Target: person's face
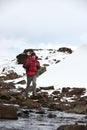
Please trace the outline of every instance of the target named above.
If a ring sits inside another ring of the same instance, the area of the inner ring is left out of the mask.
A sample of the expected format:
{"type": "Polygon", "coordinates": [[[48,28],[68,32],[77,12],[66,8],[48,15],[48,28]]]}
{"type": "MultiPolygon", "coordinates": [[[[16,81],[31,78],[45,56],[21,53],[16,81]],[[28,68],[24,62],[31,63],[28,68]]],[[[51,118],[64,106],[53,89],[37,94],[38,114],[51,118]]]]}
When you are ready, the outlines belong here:
{"type": "Polygon", "coordinates": [[[34,60],[36,56],[34,55],[32,57],[34,60]]]}

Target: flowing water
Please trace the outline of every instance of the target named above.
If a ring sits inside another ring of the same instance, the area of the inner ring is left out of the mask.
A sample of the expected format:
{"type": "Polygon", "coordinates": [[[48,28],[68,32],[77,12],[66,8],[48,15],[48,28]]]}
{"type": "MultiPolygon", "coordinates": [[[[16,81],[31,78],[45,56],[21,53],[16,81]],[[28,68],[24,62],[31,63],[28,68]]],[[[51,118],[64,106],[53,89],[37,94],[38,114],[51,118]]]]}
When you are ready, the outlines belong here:
{"type": "Polygon", "coordinates": [[[58,127],[65,124],[74,124],[76,123],[86,125],[87,120],[87,116],[85,115],[74,114],[61,112],[57,111],[50,111],[46,109],[44,114],[40,114],[36,112],[38,111],[34,110],[30,112],[29,113],[29,117],[25,118],[18,118],[18,120],[0,120],[0,130],[57,130],[58,127]]]}

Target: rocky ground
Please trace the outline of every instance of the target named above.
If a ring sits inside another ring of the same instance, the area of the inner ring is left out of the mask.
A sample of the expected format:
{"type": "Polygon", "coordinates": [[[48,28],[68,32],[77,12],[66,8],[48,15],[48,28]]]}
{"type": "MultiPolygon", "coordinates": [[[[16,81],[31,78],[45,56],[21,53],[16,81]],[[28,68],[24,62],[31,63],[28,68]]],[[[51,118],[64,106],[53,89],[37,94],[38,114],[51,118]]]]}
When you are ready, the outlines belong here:
{"type": "MultiPolygon", "coordinates": [[[[14,118],[12,119],[18,118],[17,111],[17,105],[18,107],[18,108],[29,109],[36,109],[41,110],[43,108],[50,108],[48,109],[63,111],[71,113],[86,114],[87,114],[87,96],[85,96],[86,90],[85,88],[69,88],[69,87],[56,90],[55,91],[54,86],[44,87],[37,88],[37,94],[36,96],[32,96],[31,91],[32,93],[32,85],[31,88],[29,90],[29,97],[27,98],[25,98],[24,92],[25,94],[25,89],[21,87],[20,88],[16,88],[14,83],[7,83],[2,81],[1,79],[0,84],[0,118],[14,118]],[[7,108],[7,113],[4,112],[7,108]],[[13,111],[12,113],[10,112],[13,111]],[[7,117],[6,115],[7,114],[7,117]]],[[[19,83],[22,84],[26,82],[23,80],[19,83]]]]}
{"type": "MultiPolygon", "coordinates": [[[[35,119],[38,120],[39,120],[40,116],[44,118],[42,119],[40,119],[40,124],[42,120],[46,124],[43,124],[41,128],[41,126],[38,126],[39,127],[44,130],[46,126],[44,125],[48,125],[44,121],[44,119],[47,120],[53,119],[50,121],[55,122],[51,127],[51,124],[53,123],[48,123],[49,129],[47,130],[55,128],[53,127],[55,126],[56,128],[55,130],[85,130],[87,129],[86,122],[86,121],[81,120],[76,121],[72,121],[72,120],[71,116],[69,119],[66,117],[57,117],[57,115],[53,113],[50,112],[49,114],[47,111],[47,115],[45,118],[46,113],[45,109],[49,109],[49,111],[57,111],[69,113],[83,114],[85,114],[85,119],[83,120],[86,120],[87,108],[87,99],[86,92],[87,90],[84,88],[70,88],[68,87],[56,90],[55,90],[54,86],[43,87],[37,88],[37,94],[36,96],[32,96],[32,85],[31,88],[29,90],[29,94],[28,98],[25,98],[24,92],[25,94],[25,89],[21,87],[20,88],[16,88],[16,84],[23,85],[21,84],[26,84],[26,81],[24,80],[20,80],[22,81],[14,83],[12,82],[4,82],[10,78],[11,79],[13,79],[19,77],[16,73],[9,73],[11,74],[7,74],[7,76],[3,77],[5,76],[0,77],[0,119],[9,120],[18,120],[20,123],[19,118],[27,118],[29,121],[30,117],[30,114],[35,110],[34,115],[37,114],[41,115],[35,119]],[[72,122],[68,124],[70,124],[74,123],[74,124],[74,125],[69,125],[71,126],[66,125],[59,127],[57,127],[55,125],[59,123],[60,121],[64,122],[64,119],[66,123],[64,124],[67,124],[67,122],[72,122]],[[79,125],[79,123],[81,123],[84,125],[79,125]],[[57,123],[57,119],[58,121],[58,123],[57,123]],[[78,124],[75,125],[75,124],[76,123],[78,124]]],[[[2,130],[8,130],[4,124],[2,123],[5,126],[1,127],[0,126],[0,130],[2,127],[2,130]]],[[[21,130],[19,129],[13,128],[13,125],[12,128],[9,129],[12,130],[21,130]]],[[[34,118],[36,118],[31,115],[32,121],[34,118]]],[[[30,123],[32,129],[33,126],[31,124],[33,123],[30,123]]],[[[9,126],[9,123],[6,124],[10,127],[12,126],[9,126]]],[[[37,126],[35,130],[38,130],[37,126]]],[[[24,130],[25,128],[23,129],[22,127],[22,130],[24,130]]],[[[26,129],[28,130],[28,128],[26,128],[26,129]]]]}

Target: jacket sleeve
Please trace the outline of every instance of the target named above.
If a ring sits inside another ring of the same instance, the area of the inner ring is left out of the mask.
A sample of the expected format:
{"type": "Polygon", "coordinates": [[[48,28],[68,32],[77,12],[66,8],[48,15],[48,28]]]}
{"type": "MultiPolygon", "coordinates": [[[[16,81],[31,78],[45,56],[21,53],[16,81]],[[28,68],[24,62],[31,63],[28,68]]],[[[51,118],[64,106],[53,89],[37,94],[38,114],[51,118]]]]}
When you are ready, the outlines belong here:
{"type": "Polygon", "coordinates": [[[41,62],[37,61],[37,70],[41,69],[40,68],[40,63],[41,62]]]}
{"type": "Polygon", "coordinates": [[[28,61],[26,61],[23,65],[23,66],[25,69],[29,67],[30,66],[30,62],[28,61]]]}

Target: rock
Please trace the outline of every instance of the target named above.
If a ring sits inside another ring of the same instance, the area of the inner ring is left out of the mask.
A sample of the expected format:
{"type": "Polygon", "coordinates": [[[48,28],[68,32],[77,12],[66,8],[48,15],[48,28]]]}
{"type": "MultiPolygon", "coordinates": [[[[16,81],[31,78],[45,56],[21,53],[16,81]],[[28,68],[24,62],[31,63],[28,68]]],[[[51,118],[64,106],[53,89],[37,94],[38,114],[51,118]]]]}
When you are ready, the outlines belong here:
{"type": "Polygon", "coordinates": [[[46,114],[45,110],[43,109],[39,109],[41,110],[36,111],[36,114],[42,114],[40,115],[46,114]]]}
{"type": "MultiPolygon", "coordinates": [[[[10,83],[2,82],[0,85],[2,87],[5,89],[14,89],[15,87],[14,83],[8,82],[10,83]]],[[[4,78],[4,80],[5,80],[5,79],[4,78]]]]}
{"type": "Polygon", "coordinates": [[[62,60],[57,60],[56,63],[58,63],[62,60]]]}
{"type": "Polygon", "coordinates": [[[64,126],[59,126],[61,127],[57,128],[57,130],[64,130],[64,126]]]}
{"type": "Polygon", "coordinates": [[[16,107],[8,105],[4,105],[0,104],[0,119],[18,119],[17,115],[17,111],[16,107]]]}
{"type": "Polygon", "coordinates": [[[28,118],[29,116],[29,111],[27,110],[22,110],[18,112],[18,116],[24,118],[28,118]]]}
{"type": "Polygon", "coordinates": [[[16,56],[18,64],[22,64],[27,60],[28,56],[27,54],[23,53],[20,54],[16,56]]]}
{"type": "MultiPolygon", "coordinates": [[[[0,82],[0,86],[4,86],[2,85],[6,82],[3,81],[7,80],[11,80],[22,77],[22,76],[17,74],[17,73],[12,70],[10,71],[8,72],[10,73],[5,73],[5,76],[0,76],[0,77],[2,80],[0,82]]],[[[12,86],[14,86],[14,83],[12,82],[7,83],[12,86]]]]}
{"type": "Polygon", "coordinates": [[[0,88],[0,96],[5,95],[9,95],[8,92],[8,90],[3,88],[0,88]]]}
{"type": "Polygon", "coordinates": [[[60,93],[60,91],[56,90],[51,93],[54,95],[59,95],[60,93]]]}
{"type": "Polygon", "coordinates": [[[3,78],[6,80],[10,80],[22,77],[15,72],[9,72],[11,73],[5,75],[7,76],[3,78]]]}
{"type": "Polygon", "coordinates": [[[66,52],[70,54],[73,52],[71,49],[72,48],[62,47],[58,49],[58,52],[64,52],[65,53],[66,52]]]}
{"type": "Polygon", "coordinates": [[[43,64],[44,67],[49,66],[49,64],[43,64]]]}
{"type": "Polygon", "coordinates": [[[87,124],[86,126],[84,125],[64,125],[66,126],[61,126],[58,128],[56,129],[59,130],[87,130],[87,124]]]}
{"type": "Polygon", "coordinates": [[[4,100],[2,101],[7,101],[8,100],[9,102],[10,97],[8,89],[5,89],[1,88],[0,91],[0,99],[4,100]]]}
{"type": "Polygon", "coordinates": [[[54,90],[54,86],[50,86],[46,87],[40,87],[40,89],[45,90],[54,90]]]}
{"type": "Polygon", "coordinates": [[[26,81],[24,80],[22,80],[16,83],[17,84],[26,84],[26,81]]]}
{"type": "Polygon", "coordinates": [[[78,105],[78,104],[73,108],[68,110],[67,112],[74,113],[83,114],[87,114],[87,105],[78,105]]]}
{"type": "Polygon", "coordinates": [[[51,113],[50,113],[46,116],[49,118],[56,118],[56,115],[51,113]]]}
{"type": "Polygon", "coordinates": [[[0,103],[9,104],[16,104],[23,108],[25,107],[28,108],[33,109],[37,109],[41,107],[45,108],[49,108],[55,110],[63,111],[68,112],[82,114],[87,114],[87,96],[83,95],[84,94],[86,90],[83,88],[63,88],[62,91],[56,90],[55,91],[54,88],[54,86],[42,87],[36,89],[37,93],[37,95],[35,96],[31,95],[32,89],[32,85],[29,89],[29,96],[26,100],[25,93],[25,89],[23,88],[17,88],[19,89],[13,88],[15,89],[8,87],[7,88],[3,86],[4,87],[0,87],[0,103]],[[53,92],[49,94],[48,90],[54,90],[54,91],[53,92]],[[8,89],[9,88],[11,89],[8,89]]]}
{"type": "Polygon", "coordinates": [[[27,106],[28,109],[31,109],[40,108],[40,104],[37,102],[31,99],[25,99],[27,100],[23,101],[21,105],[23,106],[27,106]]]}
{"type": "Polygon", "coordinates": [[[41,75],[42,74],[46,71],[46,67],[40,67],[40,69],[38,71],[37,76],[41,75]]]}
{"type": "Polygon", "coordinates": [[[66,88],[62,88],[62,93],[64,96],[71,97],[74,95],[76,95],[78,97],[82,95],[86,92],[86,89],[84,88],[72,88],[72,89],[68,87],[66,88]]]}
{"type": "Polygon", "coordinates": [[[64,107],[64,105],[62,105],[54,103],[50,103],[48,107],[51,109],[61,111],[63,111],[64,107]]]}
{"type": "Polygon", "coordinates": [[[16,101],[16,98],[12,96],[11,97],[10,102],[13,103],[17,102],[16,101]]]}
{"type": "Polygon", "coordinates": [[[28,54],[30,54],[36,50],[38,49],[25,49],[23,53],[28,54]]]}

